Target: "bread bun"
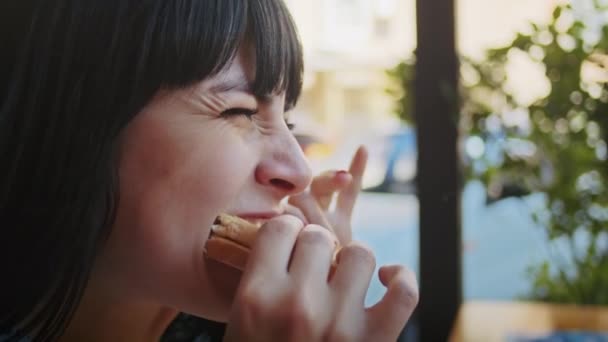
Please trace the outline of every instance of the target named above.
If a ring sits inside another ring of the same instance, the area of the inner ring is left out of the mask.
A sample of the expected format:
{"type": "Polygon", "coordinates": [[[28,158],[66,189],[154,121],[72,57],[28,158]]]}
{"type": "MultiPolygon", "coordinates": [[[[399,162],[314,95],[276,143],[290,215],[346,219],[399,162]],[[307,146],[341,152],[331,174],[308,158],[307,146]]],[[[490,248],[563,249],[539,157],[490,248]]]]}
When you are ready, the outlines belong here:
{"type": "MultiPolygon", "coordinates": [[[[206,244],[205,253],[206,257],[213,260],[241,271],[245,269],[252,245],[259,229],[259,226],[241,218],[227,214],[219,214],[211,230],[210,236],[206,244]]],[[[336,242],[336,248],[334,254],[334,260],[332,265],[331,274],[334,270],[336,265],[336,257],[339,250],[339,246],[336,242]]]]}
{"type": "Polygon", "coordinates": [[[258,226],[248,221],[238,217],[226,214],[219,214],[211,230],[210,236],[206,244],[205,253],[207,257],[242,271],[245,267],[250,250],[258,230],[258,226]]]}

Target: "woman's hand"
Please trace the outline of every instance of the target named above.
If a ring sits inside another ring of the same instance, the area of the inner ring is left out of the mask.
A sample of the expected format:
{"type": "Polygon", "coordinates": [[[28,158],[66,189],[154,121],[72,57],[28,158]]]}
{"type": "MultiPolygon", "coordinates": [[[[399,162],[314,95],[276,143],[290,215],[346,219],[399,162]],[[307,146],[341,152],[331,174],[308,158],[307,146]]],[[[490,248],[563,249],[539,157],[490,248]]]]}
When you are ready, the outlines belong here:
{"type": "Polygon", "coordinates": [[[300,210],[309,223],[316,224],[331,229],[336,235],[341,245],[346,245],[352,241],[351,220],[352,212],[361,187],[361,183],[367,161],[367,150],[362,146],[357,149],[348,171],[338,171],[334,170],[325,172],[314,178],[309,190],[290,198],[289,204],[300,210]],[[335,206],[331,206],[335,196],[335,206]]]}
{"type": "Polygon", "coordinates": [[[358,244],[350,243],[341,249],[337,258],[338,262],[333,276],[329,278],[336,239],[327,229],[314,224],[306,225],[293,215],[284,215],[268,221],[261,229],[251,252],[249,261],[233,303],[224,341],[311,341],[395,341],[412,313],[418,301],[417,284],[412,272],[401,266],[380,267],[379,279],[387,289],[385,296],[374,306],[365,309],[364,300],[375,266],[375,257],[370,250],[358,244]]]}

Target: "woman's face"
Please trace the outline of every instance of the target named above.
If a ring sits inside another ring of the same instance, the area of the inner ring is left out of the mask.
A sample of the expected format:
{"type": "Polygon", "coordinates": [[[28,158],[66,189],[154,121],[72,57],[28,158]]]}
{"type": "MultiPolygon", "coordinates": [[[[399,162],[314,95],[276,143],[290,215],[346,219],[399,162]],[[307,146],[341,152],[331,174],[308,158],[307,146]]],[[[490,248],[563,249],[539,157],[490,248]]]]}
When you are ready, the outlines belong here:
{"type": "Polygon", "coordinates": [[[214,283],[220,274],[212,271],[202,254],[213,222],[218,213],[226,212],[250,219],[266,219],[281,214],[286,197],[305,190],[311,179],[311,172],[295,139],[285,123],[283,93],[260,100],[252,95],[249,86],[254,79],[254,68],[243,53],[239,53],[233,62],[217,75],[203,81],[188,89],[159,93],[134,119],[124,131],[119,162],[120,196],[116,220],[109,240],[96,265],[92,280],[103,283],[103,287],[114,291],[114,295],[158,303],[215,320],[225,319],[231,299],[221,295],[214,283]]]}

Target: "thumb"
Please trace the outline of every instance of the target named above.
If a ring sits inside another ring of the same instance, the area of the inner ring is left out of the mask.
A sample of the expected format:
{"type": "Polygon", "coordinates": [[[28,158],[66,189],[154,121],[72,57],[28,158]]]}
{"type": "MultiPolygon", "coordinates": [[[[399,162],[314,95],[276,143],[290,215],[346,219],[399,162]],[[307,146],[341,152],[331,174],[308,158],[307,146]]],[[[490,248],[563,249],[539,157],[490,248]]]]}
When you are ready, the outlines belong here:
{"type": "Polygon", "coordinates": [[[397,265],[387,265],[381,267],[378,272],[379,278],[382,284],[386,287],[388,287],[391,279],[394,278],[401,268],[401,266],[397,265]]]}
{"type": "Polygon", "coordinates": [[[418,286],[415,274],[410,270],[403,266],[399,265],[382,266],[377,273],[381,282],[387,289],[386,293],[380,301],[366,310],[368,315],[370,325],[369,328],[371,331],[381,335],[386,333],[398,335],[408,321],[414,310],[418,302],[418,286]]]}

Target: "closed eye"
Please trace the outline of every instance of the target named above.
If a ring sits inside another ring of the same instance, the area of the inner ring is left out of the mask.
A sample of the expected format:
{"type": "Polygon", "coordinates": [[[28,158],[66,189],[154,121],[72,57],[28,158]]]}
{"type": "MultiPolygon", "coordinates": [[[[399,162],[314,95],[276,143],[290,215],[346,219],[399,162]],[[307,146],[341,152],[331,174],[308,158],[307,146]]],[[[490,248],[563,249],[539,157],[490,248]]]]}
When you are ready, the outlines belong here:
{"type": "Polygon", "coordinates": [[[290,131],[294,129],[295,128],[295,124],[292,123],[287,120],[289,119],[285,119],[285,123],[287,127],[290,131]]]}
{"type": "Polygon", "coordinates": [[[258,109],[253,109],[234,107],[236,108],[231,108],[222,112],[221,113],[220,115],[224,117],[244,116],[249,119],[251,120],[252,117],[258,113],[258,109]]]}
{"type": "Polygon", "coordinates": [[[293,106],[286,106],[284,112],[284,120],[287,127],[290,131],[294,130],[295,126],[295,124],[291,122],[290,118],[289,117],[290,111],[292,107],[293,106]]]}
{"type": "MultiPolygon", "coordinates": [[[[252,117],[258,113],[258,109],[249,109],[245,108],[235,107],[236,108],[231,108],[220,113],[221,116],[226,118],[233,117],[243,116],[250,120],[252,119],[252,117]]],[[[291,123],[287,117],[285,119],[285,123],[287,127],[289,130],[293,130],[295,128],[295,124],[291,123]]]]}

